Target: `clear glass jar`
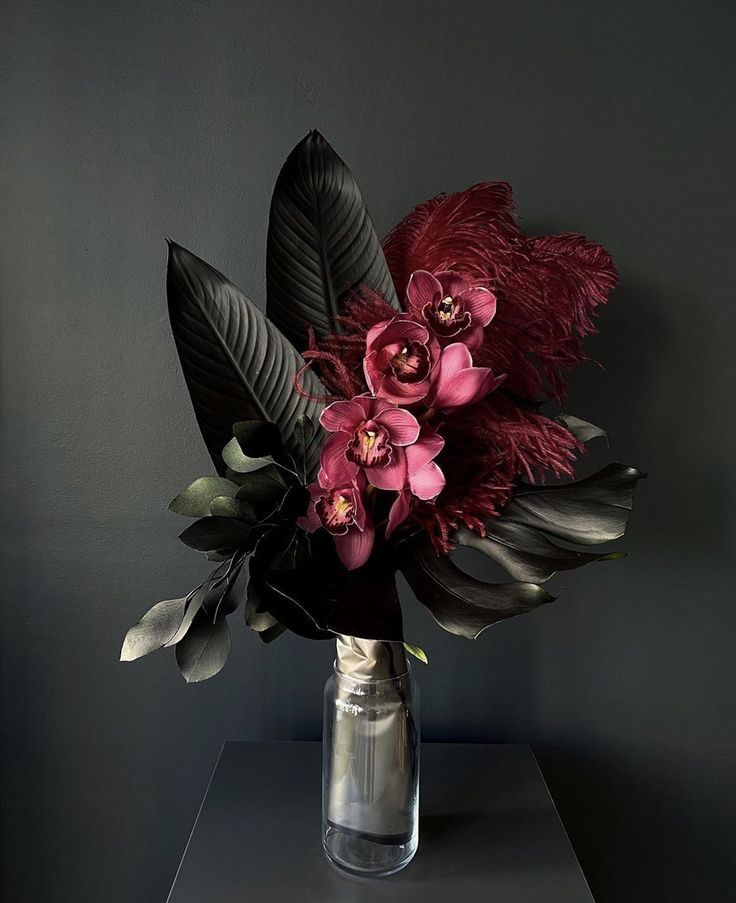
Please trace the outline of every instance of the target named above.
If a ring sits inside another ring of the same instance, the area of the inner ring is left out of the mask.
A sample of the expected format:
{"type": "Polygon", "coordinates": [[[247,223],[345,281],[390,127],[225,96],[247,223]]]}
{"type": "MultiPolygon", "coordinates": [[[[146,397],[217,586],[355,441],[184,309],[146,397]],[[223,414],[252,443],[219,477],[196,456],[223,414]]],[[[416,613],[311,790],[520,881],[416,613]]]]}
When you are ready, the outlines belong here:
{"type": "Polygon", "coordinates": [[[325,688],[323,748],[323,845],[326,855],[336,866],[351,873],[370,876],[389,875],[405,867],[415,854],[418,844],[419,728],[418,694],[411,678],[410,667],[402,656],[404,672],[395,676],[374,679],[362,673],[358,676],[342,673],[337,661],[325,688]]]}

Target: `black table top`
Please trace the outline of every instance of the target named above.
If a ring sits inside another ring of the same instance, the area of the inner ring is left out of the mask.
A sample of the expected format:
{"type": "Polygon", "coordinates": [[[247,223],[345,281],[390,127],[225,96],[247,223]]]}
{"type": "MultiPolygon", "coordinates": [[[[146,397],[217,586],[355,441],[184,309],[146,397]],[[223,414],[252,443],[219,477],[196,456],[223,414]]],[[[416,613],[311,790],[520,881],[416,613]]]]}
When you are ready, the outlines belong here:
{"type": "Polygon", "coordinates": [[[328,863],[321,848],[321,744],[280,742],[268,743],[227,742],[222,749],[169,896],[168,903],[288,903],[414,903],[487,903],[591,903],[592,897],[530,748],[522,745],[460,744],[426,744],[422,746],[419,849],[413,861],[401,872],[388,878],[366,879],[343,875],[328,863]]]}

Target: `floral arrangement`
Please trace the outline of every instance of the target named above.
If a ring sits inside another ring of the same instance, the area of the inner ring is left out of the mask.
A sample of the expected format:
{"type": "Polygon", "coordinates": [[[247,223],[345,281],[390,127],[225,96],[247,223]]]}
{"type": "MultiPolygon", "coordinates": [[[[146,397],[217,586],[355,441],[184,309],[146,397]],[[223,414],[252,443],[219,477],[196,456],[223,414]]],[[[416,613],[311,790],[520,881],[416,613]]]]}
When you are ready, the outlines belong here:
{"type": "Polygon", "coordinates": [[[510,185],[487,182],[427,201],[412,212],[379,244],[353,176],[321,135],[313,131],[292,151],[275,186],[267,238],[267,317],[221,274],[180,246],[170,242],[167,290],[172,328],[193,406],[218,475],[200,477],[171,502],[172,511],[196,519],[179,537],[218,565],[205,581],[183,597],[159,602],[127,633],[120,658],[129,661],[158,648],[175,646],[178,665],[188,682],[208,678],[222,669],[230,648],[229,616],[242,606],[247,625],[268,643],[287,630],[315,639],[345,636],[403,644],[404,640],[395,574],[401,572],[419,600],[449,632],[472,639],[497,621],[532,610],[554,598],[542,585],[557,572],[623,554],[575,548],[603,544],[623,535],[640,471],[615,463],[582,480],[573,481],[575,460],[602,430],[574,416],[542,412],[545,402],[562,405],[568,369],[586,360],[581,340],[595,329],[593,317],[617,282],[616,270],[604,248],[574,233],[530,239],[517,226],[510,185]],[[477,549],[505,568],[511,580],[493,584],[471,578],[451,558],[457,545],[477,549]]]}

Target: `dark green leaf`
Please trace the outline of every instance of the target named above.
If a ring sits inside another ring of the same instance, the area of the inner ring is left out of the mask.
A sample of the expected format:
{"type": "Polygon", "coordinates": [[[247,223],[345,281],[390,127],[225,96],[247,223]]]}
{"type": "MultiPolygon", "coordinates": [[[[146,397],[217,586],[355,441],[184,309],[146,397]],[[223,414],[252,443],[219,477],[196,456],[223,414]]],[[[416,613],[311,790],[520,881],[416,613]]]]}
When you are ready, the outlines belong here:
{"type": "Polygon", "coordinates": [[[593,424],[580,419],[572,415],[561,413],[554,419],[559,423],[566,427],[580,442],[586,443],[597,438],[604,438],[607,443],[608,439],[606,432],[601,428],[593,424]]]}
{"type": "Polygon", "coordinates": [[[348,168],[320,134],[314,130],[295,147],[284,164],[274,189],[269,222],[267,250],[267,313],[269,318],[301,352],[307,347],[307,327],[311,325],[319,339],[334,327],[333,318],[345,313],[345,301],[361,287],[378,292],[396,309],[400,309],[384,255],[356,183],[348,168]]]}
{"type": "Polygon", "coordinates": [[[210,516],[200,519],[193,524],[179,536],[180,540],[187,545],[199,551],[207,551],[234,548],[245,542],[252,530],[249,526],[229,517],[210,516]]]}
{"type": "Polygon", "coordinates": [[[428,539],[422,537],[409,543],[401,568],[416,598],[428,608],[437,622],[447,631],[473,640],[485,629],[498,621],[531,611],[543,604],[553,601],[553,597],[542,588],[532,583],[514,583],[492,584],[482,582],[464,573],[446,557],[437,555],[428,539]]]}
{"type": "Polygon", "coordinates": [[[182,515],[196,517],[202,517],[210,514],[210,503],[214,498],[224,496],[235,496],[238,490],[238,486],[229,480],[222,477],[210,477],[198,478],[186,489],[175,498],[169,505],[170,510],[182,515]]]}
{"type": "Polygon", "coordinates": [[[186,598],[162,601],[153,606],[140,620],[128,630],[123,643],[120,656],[120,661],[132,661],[165,646],[175,634],[184,617],[186,598]]]}
{"type": "MultiPolygon", "coordinates": [[[[294,379],[305,363],[295,349],[247,298],[219,272],[178,245],[170,243],[167,286],[170,319],[184,374],[203,437],[219,474],[225,474],[226,466],[222,458],[222,449],[232,436],[233,425],[245,419],[274,422],[292,454],[296,449],[293,437],[294,426],[299,415],[306,412],[316,419],[324,405],[320,402],[306,398],[294,390],[294,379]]],[[[312,371],[308,370],[301,375],[301,385],[315,399],[324,395],[324,387],[312,371]]],[[[322,439],[319,435],[309,447],[310,476],[318,467],[322,439]]]]}
{"type": "Polygon", "coordinates": [[[247,502],[257,513],[262,514],[272,511],[286,494],[286,485],[275,466],[270,466],[256,472],[246,475],[240,475],[241,481],[236,497],[241,500],[247,502]]]}
{"type": "Polygon", "coordinates": [[[249,473],[254,472],[273,464],[273,458],[269,456],[265,457],[253,458],[245,454],[242,450],[237,439],[234,436],[225,446],[222,451],[222,458],[229,469],[241,473],[249,473]]]}
{"type": "Polygon", "coordinates": [[[249,524],[255,524],[257,519],[254,511],[250,504],[238,498],[233,498],[226,496],[220,496],[212,500],[210,507],[210,514],[214,516],[237,518],[249,524]]]}
{"type": "Polygon", "coordinates": [[[308,450],[316,431],[315,425],[311,419],[307,414],[303,414],[296,420],[294,436],[299,448],[298,459],[301,465],[305,483],[308,454],[308,450]]]}
{"type": "MultiPolygon", "coordinates": [[[[233,431],[243,452],[250,457],[267,457],[279,454],[283,448],[282,437],[277,427],[269,421],[251,421],[241,421],[234,424],[233,431]]],[[[300,418],[296,419],[295,430],[298,423],[300,418]]]]}
{"type": "Polygon", "coordinates": [[[212,677],[224,667],[230,652],[231,644],[229,628],[225,617],[213,623],[209,618],[201,617],[176,647],[176,659],[181,672],[188,683],[198,682],[212,677]]]}
{"type": "Polygon", "coordinates": [[[646,475],[631,467],[619,464],[611,464],[589,477],[578,481],[545,487],[523,484],[517,489],[502,515],[502,519],[526,525],[569,542],[587,545],[611,541],[623,535],[632,508],[634,491],[638,481],[646,475]]]}
{"type": "Polygon", "coordinates": [[[508,521],[503,518],[495,518],[487,524],[485,537],[464,528],[457,530],[452,538],[459,544],[482,552],[503,567],[513,579],[523,582],[540,583],[547,581],[558,571],[576,568],[592,562],[625,558],[626,552],[616,552],[601,554],[579,552],[558,546],[542,534],[526,526],[508,521]]]}

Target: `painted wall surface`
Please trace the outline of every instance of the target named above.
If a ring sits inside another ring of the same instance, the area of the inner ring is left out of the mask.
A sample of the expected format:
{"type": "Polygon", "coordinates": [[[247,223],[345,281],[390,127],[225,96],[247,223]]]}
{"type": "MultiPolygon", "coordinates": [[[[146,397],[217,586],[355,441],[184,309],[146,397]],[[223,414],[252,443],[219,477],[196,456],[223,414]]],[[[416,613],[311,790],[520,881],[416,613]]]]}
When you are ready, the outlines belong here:
{"type": "MultiPolygon", "coordinates": [[[[268,203],[280,163],[307,130],[318,126],[353,169],[381,234],[421,199],[487,179],[509,179],[527,232],[580,231],[607,244],[623,279],[588,349],[606,365],[576,371],[568,410],[608,427],[613,458],[649,470],[631,523],[627,561],[596,565],[556,582],[561,601],[527,618],[499,625],[474,644],[443,634],[419,605],[407,603],[408,633],[432,659],[420,675],[426,738],[532,743],[599,902],[734,900],[734,588],[734,247],[736,100],[735,10],[731,3],[533,2],[135,2],[7,0],[0,35],[2,162],[0,169],[1,414],[0,489],[3,805],[3,898],[14,901],[163,901],[222,739],[310,739],[321,734],[321,688],[331,665],[331,648],[287,636],[268,648],[242,628],[226,671],[214,681],[187,687],[167,654],[125,665],[116,662],[123,633],[154,601],[180,594],[204,575],[204,563],[176,541],[180,521],[165,510],[170,497],[208,468],[167,323],[164,292],[165,236],[208,259],[262,305],[268,203]]],[[[607,458],[600,449],[582,467],[586,472],[607,458]]]]}

